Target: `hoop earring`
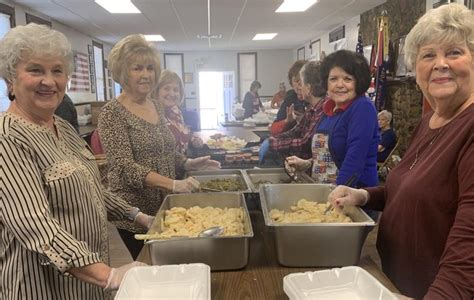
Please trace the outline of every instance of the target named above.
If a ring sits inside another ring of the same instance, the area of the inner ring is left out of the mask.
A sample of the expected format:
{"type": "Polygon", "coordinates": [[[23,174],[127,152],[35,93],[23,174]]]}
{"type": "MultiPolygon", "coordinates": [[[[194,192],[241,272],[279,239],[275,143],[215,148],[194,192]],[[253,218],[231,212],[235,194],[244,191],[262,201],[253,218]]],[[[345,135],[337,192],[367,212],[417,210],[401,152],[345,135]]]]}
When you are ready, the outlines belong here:
{"type": "Polygon", "coordinates": [[[8,93],[8,97],[10,101],[14,101],[16,97],[15,96],[15,95],[10,92],[8,93]]]}

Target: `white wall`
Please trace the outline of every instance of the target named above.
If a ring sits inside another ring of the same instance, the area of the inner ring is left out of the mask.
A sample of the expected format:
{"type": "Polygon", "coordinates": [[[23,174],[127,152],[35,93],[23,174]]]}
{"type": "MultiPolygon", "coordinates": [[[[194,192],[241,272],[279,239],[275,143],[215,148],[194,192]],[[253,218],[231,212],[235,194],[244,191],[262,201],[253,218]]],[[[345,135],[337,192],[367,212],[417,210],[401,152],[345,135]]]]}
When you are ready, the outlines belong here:
{"type": "Polygon", "coordinates": [[[296,59],[297,55],[297,49],[298,49],[304,46],[305,48],[305,55],[306,59],[310,59],[311,48],[309,48],[310,42],[320,39],[321,41],[321,52],[324,51],[327,55],[333,52],[333,49],[329,49],[329,33],[335,29],[341,26],[345,25],[345,29],[346,49],[349,50],[355,51],[357,43],[358,35],[358,25],[360,22],[360,14],[359,16],[354,17],[324,33],[322,35],[316,36],[312,38],[303,45],[299,45],[297,48],[293,49],[293,58],[296,59]]]}
{"type": "MultiPolygon", "coordinates": [[[[104,59],[107,59],[107,56],[111,49],[111,45],[109,45],[80,32],[74,29],[53,20],[47,16],[38,12],[27,9],[8,0],[0,0],[0,2],[15,8],[15,19],[16,25],[26,25],[26,18],[25,13],[27,12],[44,19],[52,22],[52,28],[65,34],[70,42],[73,50],[87,54],[88,52],[87,46],[88,44],[92,45],[92,39],[104,45],[104,59]]],[[[96,94],[89,92],[68,92],[68,94],[75,103],[94,101],[96,101],[96,94]]],[[[79,110],[82,107],[78,107],[79,110]]]]}
{"type": "MultiPolygon", "coordinates": [[[[237,80],[237,55],[240,51],[211,51],[207,52],[182,52],[184,56],[184,65],[185,73],[193,73],[193,84],[185,84],[186,100],[186,105],[187,109],[197,109],[199,106],[199,86],[198,73],[201,71],[229,71],[234,72],[235,80],[237,80]]],[[[265,50],[253,51],[257,53],[257,75],[258,79],[262,85],[259,94],[263,96],[270,96],[277,92],[279,81],[286,81],[287,73],[289,68],[293,62],[292,49],[286,50],[265,50]]],[[[236,95],[237,93],[237,81],[236,83],[236,95]]]]}

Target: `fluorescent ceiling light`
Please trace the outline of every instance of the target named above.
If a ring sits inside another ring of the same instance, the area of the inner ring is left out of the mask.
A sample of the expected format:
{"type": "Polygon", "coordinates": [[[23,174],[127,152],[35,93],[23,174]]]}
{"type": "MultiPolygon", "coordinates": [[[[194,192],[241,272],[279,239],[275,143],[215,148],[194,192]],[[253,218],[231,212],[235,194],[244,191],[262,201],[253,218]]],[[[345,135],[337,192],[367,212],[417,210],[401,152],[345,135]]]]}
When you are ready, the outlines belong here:
{"type": "Polygon", "coordinates": [[[162,35],[144,35],[146,40],[148,41],[155,42],[160,42],[165,41],[165,40],[162,35]]]}
{"type": "Polygon", "coordinates": [[[132,0],[95,0],[95,2],[101,6],[109,12],[113,14],[134,14],[141,13],[137,8],[131,1],[132,0]]]}
{"type": "Polygon", "coordinates": [[[280,6],[275,12],[279,13],[290,12],[301,12],[305,11],[318,1],[316,0],[284,0],[284,1],[280,6]]]}
{"type": "Polygon", "coordinates": [[[271,40],[278,34],[276,33],[259,33],[261,34],[256,34],[253,38],[253,40],[271,40]]]}

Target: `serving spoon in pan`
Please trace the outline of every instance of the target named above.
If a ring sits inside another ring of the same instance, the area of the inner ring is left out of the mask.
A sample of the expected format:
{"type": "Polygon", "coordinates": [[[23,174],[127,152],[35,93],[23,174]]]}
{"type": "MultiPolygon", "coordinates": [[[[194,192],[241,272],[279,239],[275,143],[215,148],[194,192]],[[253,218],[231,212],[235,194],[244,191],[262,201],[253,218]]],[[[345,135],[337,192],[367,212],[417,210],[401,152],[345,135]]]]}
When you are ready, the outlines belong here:
{"type": "MultiPolygon", "coordinates": [[[[353,174],[344,184],[346,186],[351,187],[351,186],[357,178],[357,174],[353,174]]],[[[332,204],[329,203],[329,204],[324,213],[326,215],[334,208],[332,204]]],[[[336,187],[335,185],[333,189],[336,187]]]]}
{"type": "Polygon", "coordinates": [[[217,237],[222,235],[224,231],[224,228],[221,226],[214,226],[201,231],[198,236],[199,237],[217,237]]]}
{"type": "Polygon", "coordinates": [[[284,164],[284,169],[287,175],[290,177],[291,181],[297,182],[298,178],[297,172],[295,167],[290,166],[287,159],[285,159],[284,164]]]}

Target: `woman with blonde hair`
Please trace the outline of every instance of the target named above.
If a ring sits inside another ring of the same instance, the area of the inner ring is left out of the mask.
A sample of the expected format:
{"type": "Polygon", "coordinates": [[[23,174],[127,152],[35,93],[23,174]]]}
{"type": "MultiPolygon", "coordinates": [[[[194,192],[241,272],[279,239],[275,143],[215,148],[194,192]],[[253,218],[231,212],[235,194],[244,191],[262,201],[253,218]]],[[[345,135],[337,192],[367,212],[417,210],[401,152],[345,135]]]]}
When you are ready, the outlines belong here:
{"type": "MultiPolygon", "coordinates": [[[[115,99],[104,106],[99,116],[99,132],[109,165],[108,180],[110,189],[132,204],[141,208],[148,214],[155,215],[159,208],[165,196],[170,192],[179,193],[195,191],[199,189],[199,182],[191,177],[181,180],[175,180],[177,170],[195,170],[203,168],[216,168],[220,167],[219,163],[206,157],[188,159],[180,153],[176,152],[176,143],[173,135],[168,128],[162,107],[148,96],[156,87],[161,71],[159,56],[155,47],[145,40],[144,36],[136,34],[126,37],[119,41],[110,52],[108,63],[114,80],[122,86],[123,92],[115,99]]],[[[134,240],[134,234],[144,231],[129,222],[115,222],[120,234],[133,258],[137,257],[143,246],[143,242],[134,240]]]]}
{"type": "Polygon", "coordinates": [[[152,97],[157,100],[164,109],[164,113],[168,127],[173,134],[176,141],[176,148],[178,152],[185,154],[188,146],[195,148],[203,148],[203,143],[202,139],[194,135],[184,121],[183,115],[180,107],[184,97],[184,86],[182,80],[176,73],[169,70],[164,70],[161,75],[156,89],[152,97]]]}
{"type": "Polygon", "coordinates": [[[429,11],[421,18],[406,37],[405,50],[407,65],[415,71],[417,83],[433,109],[431,113],[425,115],[414,132],[409,146],[402,160],[388,175],[385,186],[365,189],[354,189],[340,185],[329,196],[330,201],[337,209],[347,205],[358,205],[382,211],[377,240],[377,248],[381,258],[383,271],[403,294],[418,299],[473,299],[474,293],[474,97],[474,12],[459,4],[451,3],[429,11]]]}

